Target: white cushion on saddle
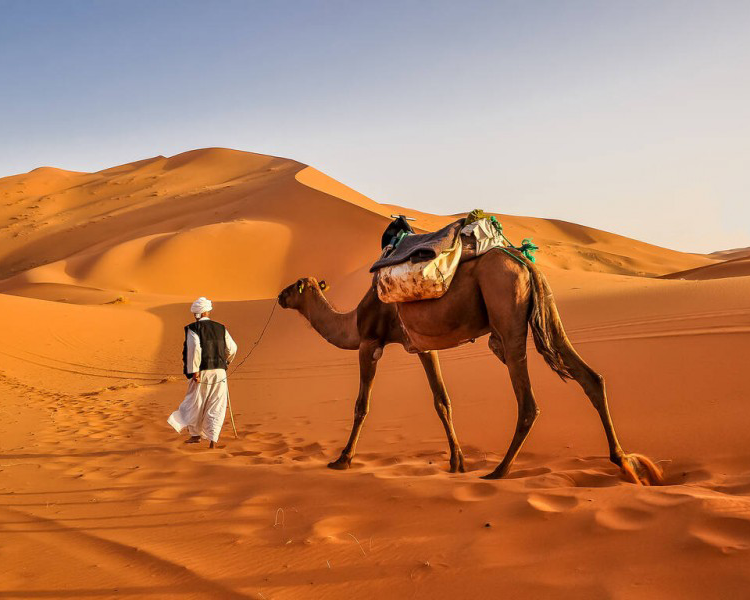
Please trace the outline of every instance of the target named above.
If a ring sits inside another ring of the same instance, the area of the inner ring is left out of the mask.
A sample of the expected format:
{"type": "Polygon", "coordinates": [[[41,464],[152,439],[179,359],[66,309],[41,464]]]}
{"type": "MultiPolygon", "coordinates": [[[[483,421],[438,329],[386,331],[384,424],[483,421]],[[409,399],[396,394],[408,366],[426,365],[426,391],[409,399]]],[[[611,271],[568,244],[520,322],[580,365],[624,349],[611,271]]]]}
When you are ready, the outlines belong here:
{"type": "Polygon", "coordinates": [[[461,230],[461,235],[473,236],[476,240],[476,256],[480,256],[492,248],[497,247],[501,247],[505,245],[503,239],[492,222],[488,219],[481,219],[465,226],[461,230]]]}

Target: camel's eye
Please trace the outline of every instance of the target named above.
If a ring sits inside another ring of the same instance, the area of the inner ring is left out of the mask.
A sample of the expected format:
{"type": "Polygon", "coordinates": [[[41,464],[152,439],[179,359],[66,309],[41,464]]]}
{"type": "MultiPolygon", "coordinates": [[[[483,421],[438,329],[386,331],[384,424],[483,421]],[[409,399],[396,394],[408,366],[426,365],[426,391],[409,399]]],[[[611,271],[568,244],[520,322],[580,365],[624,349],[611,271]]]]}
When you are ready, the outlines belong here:
{"type": "Polygon", "coordinates": [[[325,280],[321,280],[319,284],[322,291],[327,291],[330,287],[330,286],[325,280]]]}
{"type": "Polygon", "coordinates": [[[305,286],[304,282],[300,282],[298,285],[298,290],[300,294],[302,294],[305,286]]]}

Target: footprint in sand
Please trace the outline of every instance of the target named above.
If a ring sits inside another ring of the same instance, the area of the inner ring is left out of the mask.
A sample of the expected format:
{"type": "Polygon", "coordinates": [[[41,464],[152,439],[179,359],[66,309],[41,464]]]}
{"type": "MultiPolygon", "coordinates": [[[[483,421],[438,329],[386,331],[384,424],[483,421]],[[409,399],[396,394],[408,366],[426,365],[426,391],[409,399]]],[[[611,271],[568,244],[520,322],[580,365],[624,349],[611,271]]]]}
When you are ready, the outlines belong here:
{"type": "Polygon", "coordinates": [[[313,457],[319,458],[324,456],[324,448],[318,442],[314,442],[307,445],[301,446],[296,446],[291,449],[300,454],[294,459],[297,460],[304,458],[309,459],[313,457]]]}
{"type": "Polygon", "coordinates": [[[725,494],[734,495],[746,495],[750,494],[750,482],[748,476],[744,476],[740,478],[735,478],[713,487],[714,490],[725,494]]]}
{"type": "Polygon", "coordinates": [[[366,547],[364,531],[371,531],[373,527],[372,523],[366,524],[362,519],[339,515],[324,518],[314,523],[310,534],[306,539],[339,543],[356,544],[358,539],[363,549],[366,547]]]}
{"type": "Polygon", "coordinates": [[[399,456],[390,456],[389,457],[375,458],[370,459],[369,462],[372,466],[381,467],[392,467],[401,464],[402,460],[399,456]]]}
{"type": "Polygon", "coordinates": [[[576,487],[610,487],[620,485],[622,481],[614,467],[606,470],[594,468],[577,470],[567,472],[576,487]]]}
{"type": "Polygon", "coordinates": [[[733,553],[750,549],[750,519],[731,517],[714,517],[690,528],[690,535],[707,545],[726,554],[733,553]]]}
{"type": "Polygon", "coordinates": [[[147,493],[142,496],[141,499],[145,504],[169,504],[171,505],[185,498],[184,492],[176,488],[165,487],[154,490],[147,493]]]}
{"type": "Polygon", "coordinates": [[[700,483],[709,481],[713,476],[711,472],[705,469],[693,469],[689,470],[673,470],[666,478],[664,482],[665,485],[679,485],[691,483],[700,483]]]}
{"type": "Polygon", "coordinates": [[[686,494],[678,493],[672,493],[661,491],[656,488],[650,488],[647,493],[641,496],[640,500],[645,504],[659,508],[676,506],[690,502],[697,502],[696,498],[686,494]]]}
{"type": "Polygon", "coordinates": [[[266,456],[275,457],[284,455],[289,452],[289,446],[285,442],[281,441],[279,442],[265,443],[263,446],[263,452],[266,456]]]}
{"type": "Polygon", "coordinates": [[[464,484],[456,487],[453,492],[453,497],[458,500],[464,502],[472,502],[485,500],[497,494],[498,492],[498,486],[490,483],[480,482],[474,483],[464,484]]]}
{"type": "Polygon", "coordinates": [[[653,518],[653,514],[647,511],[630,507],[610,507],[595,512],[595,521],[601,526],[611,530],[622,531],[632,531],[641,529],[647,526],[653,518]]]}
{"type": "Polygon", "coordinates": [[[266,465],[281,464],[282,460],[281,458],[268,458],[260,456],[255,457],[249,457],[249,464],[256,465],[266,465]]]}
{"type": "Polygon", "coordinates": [[[512,471],[506,475],[505,479],[517,479],[534,477],[551,473],[551,469],[546,467],[539,467],[533,468],[523,469],[512,471]]]}
{"type": "Polygon", "coordinates": [[[396,477],[427,477],[436,475],[442,472],[444,470],[436,465],[397,464],[392,469],[388,469],[383,472],[378,474],[379,477],[387,478],[396,477]]]}
{"type": "Polygon", "coordinates": [[[548,494],[532,493],[527,496],[527,501],[530,506],[536,510],[545,513],[559,513],[571,510],[579,504],[578,498],[571,496],[567,496],[548,494]]]}

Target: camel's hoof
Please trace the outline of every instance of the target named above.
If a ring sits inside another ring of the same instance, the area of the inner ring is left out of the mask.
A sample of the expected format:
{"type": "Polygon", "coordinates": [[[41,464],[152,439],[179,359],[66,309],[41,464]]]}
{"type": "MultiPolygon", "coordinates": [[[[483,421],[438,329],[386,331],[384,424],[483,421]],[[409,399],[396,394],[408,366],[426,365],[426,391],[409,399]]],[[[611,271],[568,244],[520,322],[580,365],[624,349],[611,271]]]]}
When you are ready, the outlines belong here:
{"type": "Polygon", "coordinates": [[[626,454],[622,456],[620,468],[626,480],[639,485],[653,486],[663,484],[663,471],[647,457],[639,454],[626,454]]]}
{"type": "Polygon", "coordinates": [[[450,466],[449,472],[454,473],[460,472],[461,474],[466,472],[464,461],[462,456],[458,461],[451,461],[450,466]]]}
{"type": "Polygon", "coordinates": [[[501,479],[504,475],[505,474],[497,471],[492,472],[482,476],[480,476],[481,479],[488,480],[494,480],[501,479]]]}
{"type": "Polygon", "coordinates": [[[460,465],[451,467],[450,470],[451,473],[465,473],[466,471],[464,464],[460,464],[460,465]]]}
{"type": "Polygon", "coordinates": [[[350,466],[350,460],[342,459],[341,458],[337,460],[329,463],[328,462],[327,467],[334,470],[347,470],[350,466]]]}

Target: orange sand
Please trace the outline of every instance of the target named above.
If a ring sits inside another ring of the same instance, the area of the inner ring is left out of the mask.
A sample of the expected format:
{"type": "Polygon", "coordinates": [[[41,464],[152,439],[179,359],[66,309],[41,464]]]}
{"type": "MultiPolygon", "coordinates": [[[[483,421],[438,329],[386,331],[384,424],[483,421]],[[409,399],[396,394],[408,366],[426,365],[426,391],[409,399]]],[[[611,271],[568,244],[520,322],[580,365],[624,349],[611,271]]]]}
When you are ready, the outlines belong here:
{"type": "Polygon", "coordinates": [[[380,235],[393,211],[417,216],[416,226],[431,230],[453,219],[380,204],[295,161],[223,149],[207,149],[141,161],[92,174],[45,168],[0,180],[0,309],[5,317],[0,382],[0,598],[395,598],[646,598],[746,598],[750,583],[750,453],[747,442],[748,404],[745,357],[750,349],[750,269],[746,255],[689,255],[566,222],[498,215],[511,239],[533,236],[571,338],[582,355],[607,378],[612,414],[625,448],[661,460],[669,485],[646,489],[622,482],[611,462],[597,416],[575,383],[563,384],[532,351],[529,366],[542,415],[508,479],[491,483],[477,479],[500,460],[515,427],[515,403],[505,370],[482,341],[442,353],[445,377],[453,398],[457,431],[467,456],[469,473],[447,474],[447,445],[418,361],[394,346],[387,349],[376,380],[372,409],[350,472],[326,470],[348,436],[357,384],[356,353],[331,348],[296,313],[276,309],[266,338],[230,382],[240,438],[235,440],[227,423],[219,450],[185,446],[164,421],[186,390],[180,363],[182,326],[189,321],[188,303],[201,294],[215,300],[215,318],[227,324],[245,356],[267,318],[279,289],[301,276],[312,275],[332,282],[331,299],[341,309],[351,309],[369,284],[367,269],[378,253],[380,235]]]}

